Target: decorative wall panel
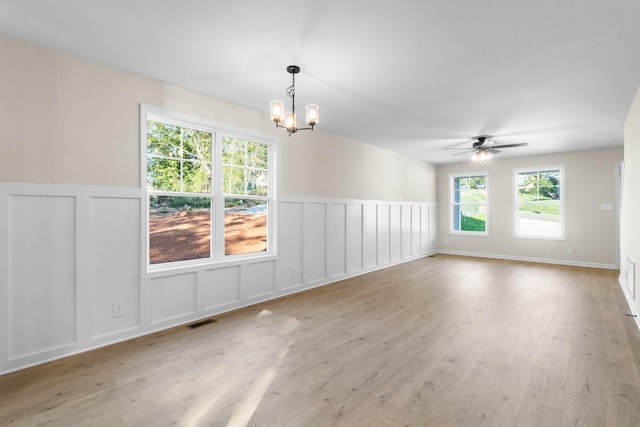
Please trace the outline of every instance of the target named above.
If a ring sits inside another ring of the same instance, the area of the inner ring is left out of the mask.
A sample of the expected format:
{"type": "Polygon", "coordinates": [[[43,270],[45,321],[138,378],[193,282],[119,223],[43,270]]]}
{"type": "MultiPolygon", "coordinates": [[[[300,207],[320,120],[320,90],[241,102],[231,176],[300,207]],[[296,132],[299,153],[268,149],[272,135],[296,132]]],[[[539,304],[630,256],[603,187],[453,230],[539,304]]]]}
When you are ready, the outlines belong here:
{"type": "Polygon", "coordinates": [[[75,198],[60,196],[14,195],[9,200],[9,357],[12,359],[52,349],[73,343],[76,338],[76,268],[75,257],[76,245],[75,222],[75,198]]]}
{"type": "Polygon", "coordinates": [[[377,216],[377,250],[378,258],[377,256],[378,265],[383,265],[390,262],[390,207],[387,205],[378,205],[377,216]]]}
{"type": "Polygon", "coordinates": [[[149,272],[144,269],[144,219],[142,215],[142,189],[0,183],[0,315],[0,348],[0,373],[6,372],[155,331],[213,316],[230,310],[357,275],[435,252],[434,219],[435,207],[427,204],[333,199],[286,198],[278,204],[279,220],[274,233],[275,255],[259,259],[229,260],[219,264],[199,265],[149,272]],[[412,243],[418,244],[417,252],[412,252],[412,243]]]}
{"type": "Polygon", "coordinates": [[[362,217],[363,231],[363,263],[364,269],[370,269],[377,265],[377,205],[367,203],[363,205],[362,217]]]}
{"type": "Polygon", "coordinates": [[[343,203],[331,203],[327,205],[327,278],[334,278],[342,276],[346,273],[346,205],[343,203]]]}
{"type": "Polygon", "coordinates": [[[203,301],[203,305],[205,309],[210,309],[234,303],[238,303],[241,299],[240,290],[240,266],[228,267],[208,270],[204,271],[201,276],[201,281],[198,283],[200,291],[199,295],[203,301]]]}
{"type": "Polygon", "coordinates": [[[402,257],[402,205],[392,205],[390,208],[390,239],[389,243],[390,249],[390,261],[392,262],[399,261],[402,257]]]}
{"type": "Polygon", "coordinates": [[[151,279],[152,297],[152,322],[157,322],[182,317],[195,312],[197,303],[196,294],[196,273],[179,274],[151,279]]]}
{"type": "Polygon", "coordinates": [[[250,300],[254,300],[259,297],[273,296],[275,284],[275,267],[273,261],[267,261],[265,262],[258,262],[247,264],[243,267],[244,269],[242,279],[242,294],[245,299],[250,300]]]}
{"type": "Polygon", "coordinates": [[[347,221],[346,225],[347,229],[346,242],[346,246],[347,250],[346,255],[346,264],[348,273],[357,273],[362,271],[363,267],[363,232],[362,217],[363,213],[362,204],[354,203],[347,204],[347,221]]]}
{"type": "Polygon", "coordinates": [[[139,311],[140,301],[140,199],[93,197],[90,202],[90,246],[89,277],[91,288],[90,298],[91,302],[92,336],[97,337],[136,327],[140,321],[139,311]],[[121,315],[113,317],[113,304],[121,304],[122,310],[121,315]]]}
{"type": "Polygon", "coordinates": [[[302,251],[303,239],[302,232],[303,210],[304,204],[300,202],[282,202],[279,209],[280,219],[278,247],[278,253],[281,261],[277,262],[277,278],[276,283],[277,289],[281,290],[294,288],[302,286],[302,251]]]}
{"type": "Polygon", "coordinates": [[[326,273],[326,203],[309,203],[305,205],[303,221],[303,273],[304,281],[308,283],[324,280],[326,273]]]}

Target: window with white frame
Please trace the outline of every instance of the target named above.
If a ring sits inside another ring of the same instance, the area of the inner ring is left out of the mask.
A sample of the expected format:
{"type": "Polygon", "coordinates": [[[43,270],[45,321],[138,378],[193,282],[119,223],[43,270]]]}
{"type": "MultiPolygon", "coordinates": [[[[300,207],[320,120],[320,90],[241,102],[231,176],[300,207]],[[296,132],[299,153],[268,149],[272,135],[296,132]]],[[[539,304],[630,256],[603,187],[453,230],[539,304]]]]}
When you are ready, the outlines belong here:
{"type": "Polygon", "coordinates": [[[269,225],[273,220],[270,207],[273,193],[271,184],[274,180],[272,156],[273,148],[269,143],[250,136],[239,135],[202,123],[174,118],[171,113],[156,113],[143,109],[143,144],[146,154],[143,158],[146,184],[148,247],[147,261],[151,268],[216,261],[232,256],[253,256],[270,253],[269,225]]]}
{"type": "Polygon", "coordinates": [[[525,238],[556,239],[564,239],[565,235],[564,190],[564,168],[560,166],[518,169],[514,170],[515,196],[515,236],[525,238]]]}
{"type": "Polygon", "coordinates": [[[450,177],[450,202],[451,233],[457,233],[479,235],[486,235],[488,232],[488,199],[487,195],[488,185],[487,173],[474,173],[472,174],[452,174],[450,177]]]}

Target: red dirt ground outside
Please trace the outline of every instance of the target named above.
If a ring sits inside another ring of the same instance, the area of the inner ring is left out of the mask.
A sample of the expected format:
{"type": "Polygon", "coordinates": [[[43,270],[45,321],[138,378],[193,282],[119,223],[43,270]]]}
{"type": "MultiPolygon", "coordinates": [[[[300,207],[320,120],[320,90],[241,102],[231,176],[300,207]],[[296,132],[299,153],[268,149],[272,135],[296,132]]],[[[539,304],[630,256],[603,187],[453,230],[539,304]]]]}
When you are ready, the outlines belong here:
{"type": "MultiPolygon", "coordinates": [[[[158,214],[151,214],[149,226],[150,230],[150,263],[155,264],[176,261],[205,258],[209,257],[210,245],[210,216],[208,211],[182,211],[178,213],[158,214]]],[[[231,254],[252,253],[266,250],[267,242],[267,216],[263,214],[248,214],[226,213],[225,218],[225,254],[231,254]]]]}

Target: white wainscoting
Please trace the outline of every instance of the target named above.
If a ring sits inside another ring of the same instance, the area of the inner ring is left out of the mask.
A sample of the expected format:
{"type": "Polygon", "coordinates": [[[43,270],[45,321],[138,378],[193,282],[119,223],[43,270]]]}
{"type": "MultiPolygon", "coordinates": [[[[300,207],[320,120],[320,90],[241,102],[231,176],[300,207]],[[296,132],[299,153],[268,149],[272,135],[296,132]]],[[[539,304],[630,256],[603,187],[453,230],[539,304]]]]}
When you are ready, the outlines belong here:
{"type": "Polygon", "coordinates": [[[8,372],[166,328],[208,317],[241,307],[336,281],[435,253],[437,241],[436,205],[424,203],[283,197],[278,206],[277,256],[143,275],[141,220],[143,192],[139,189],[9,183],[0,183],[0,373],[8,372]],[[113,316],[113,303],[122,304],[122,316],[113,316]]]}
{"type": "Polygon", "coordinates": [[[140,318],[137,312],[129,309],[140,306],[140,220],[141,206],[139,198],[91,196],[90,201],[90,210],[89,214],[90,232],[85,245],[90,248],[88,264],[91,306],[91,337],[108,336],[114,332],[132,329],[140,326],[140,318]],[[113,301],[124,301],[124,313],[130,314],[115,318],[112,315],[112,305],[113,301]]]}
{"type": "Polygon", "coordinates": [[[8,250],[9,254],[8,267],[8,311],[9,333],[8,346],[10,359],[17,359],[51,349],[67,346],[77,340],[75,298],[75,278],[76,262],[75,258],[76,236],[75,230],[76,214],[75,198],[66,196],[47,196],[15,195],[9,199],[8,250]]]}

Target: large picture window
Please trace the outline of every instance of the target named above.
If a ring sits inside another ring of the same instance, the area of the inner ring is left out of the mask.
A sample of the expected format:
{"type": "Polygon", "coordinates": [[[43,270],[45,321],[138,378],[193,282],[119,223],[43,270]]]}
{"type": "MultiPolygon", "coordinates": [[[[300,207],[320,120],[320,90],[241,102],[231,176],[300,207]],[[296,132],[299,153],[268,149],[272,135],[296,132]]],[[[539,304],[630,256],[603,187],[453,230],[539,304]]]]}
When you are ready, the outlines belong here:
{"type": "Polygon", "coordinates": [[[478,235],[482,234],[486,235],[488,231],[487,224],[488,218],[487,177],[486,173],[479,173],[477,174],[455,174],[450,176],[451,224],[451,232],[456,233],[473,234],[478,235]]]}
{"type": "Polygon", "coordinates": [[[148,244],[148,265],[157,268],[167,265],[199,263],[218,260],[229,256],[256,255],[269,252],[270,201],[272,197],[271,145],[255,138],[234,134],[202,124],[177,120],[169,116],[144,111],[143,140],[145,156],[148,244]]]}
{"type": "Polygon", "coordinates": [[[514,171],[515,193],[515,233],[516,237],[556,239],[564,239],[565,233],[564,228],[564,192],[563,188],[564,180],[564,172],[563,167],[547,167],[549,168],[519,169],[514,171]]]}

